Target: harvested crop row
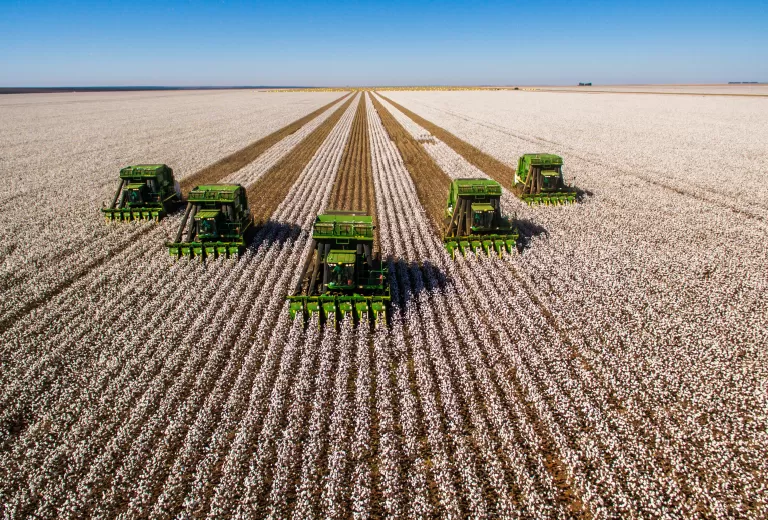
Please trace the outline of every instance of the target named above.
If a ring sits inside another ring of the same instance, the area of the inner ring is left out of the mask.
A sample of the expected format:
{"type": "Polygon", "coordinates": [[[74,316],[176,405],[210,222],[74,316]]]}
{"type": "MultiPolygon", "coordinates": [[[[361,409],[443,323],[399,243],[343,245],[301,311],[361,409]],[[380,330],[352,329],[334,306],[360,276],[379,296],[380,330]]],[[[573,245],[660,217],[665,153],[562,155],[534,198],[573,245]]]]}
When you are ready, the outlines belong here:
{"type": "Polygon", "coordinates": [[[495,180],[511,191],[514,186],[514,169],[495,158],[487,154],[439,126],[427,120],[379,93],[378,95],[426,130],[439,139],[474,166],[483,172],[489,177],[495,180]]]}
{"type": "Polygon", "coordinates": [[[332,107],[339,100],[335,100],[263,138],[256,141],[218,161],[180,180],[181,192],[186,193],[197,185],[215,183],[236,172],[255,160],[262,154],[277,143],[294,133],[332,107]]]}
{"type": "Polygon", "coordinates": [[[352,129],[351,137],[344,152],[339,170],[328,205],[329,209],[362,211],[375,216],[376,207],[374,193],[370,149],[368,134],[368,125],[365,101],[359,103],[352,129]]]}
{"type": "Polygon", "coordinates": [[[224,178],[221,182],[242,184],[247,187],[255,182],[263,175],[268,172],[292,150],[302,142],[339,109],[345,101],[345,96],[333,104],[318,116],[293,133],[276,143],[252,162],[236,172],[224,178]]]}
{"type": "Polygon", "coordinates": [[[268,220],[288,195],[291,188],[312,158],[344,114],[356,96],[352,96],[324,122],[269,171],[248,187],[247,192],[252,215],[257,226],[262,225],[268,220]]]}
{"type": "Polygon", "coordinates": [[[380,119],[390,138],[396,145],[404,163],[413,179],[421,203],[429,215],[434,230],[439,233],[442,228],[445,198],[450,186],[450,178],[438,167],[421,146],[383,106],[373,95],[371,99],[380,119]]]}

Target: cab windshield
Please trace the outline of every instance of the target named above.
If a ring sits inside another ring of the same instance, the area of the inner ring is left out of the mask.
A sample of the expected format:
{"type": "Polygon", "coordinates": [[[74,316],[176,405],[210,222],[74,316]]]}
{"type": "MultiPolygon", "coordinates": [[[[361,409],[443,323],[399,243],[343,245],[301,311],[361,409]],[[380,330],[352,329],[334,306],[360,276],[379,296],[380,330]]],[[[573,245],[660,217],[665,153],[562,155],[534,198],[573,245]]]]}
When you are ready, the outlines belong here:
{"type": "Polygon", "coordinates": [[[481,227],[486,228],[491,226],[492,224],[494,213],[493,211],[474,211],[473,214],[473,227],[481,227]]]}
{"type": "Polygon", "coordinates": [[[354,265],[350,264],[336,264],[331,266],[330,280],[329,285],[338,286],[352,286],[354,282],[354,265]]]}
{"type": "Polygon", "coordinates": [[[207,218],[200,221],[200,225],[199,232],[201,235],[214,236],[216,235],[216,226],[215,219],[211,218],[207,218]]]}
{"type": "Polygon", "coordinates": [[[137,189],[128,189],[127,192],[127,201],[132,204],[139,204],[143,202],[143,198],[142,195],[141,190],[137,189]]]}

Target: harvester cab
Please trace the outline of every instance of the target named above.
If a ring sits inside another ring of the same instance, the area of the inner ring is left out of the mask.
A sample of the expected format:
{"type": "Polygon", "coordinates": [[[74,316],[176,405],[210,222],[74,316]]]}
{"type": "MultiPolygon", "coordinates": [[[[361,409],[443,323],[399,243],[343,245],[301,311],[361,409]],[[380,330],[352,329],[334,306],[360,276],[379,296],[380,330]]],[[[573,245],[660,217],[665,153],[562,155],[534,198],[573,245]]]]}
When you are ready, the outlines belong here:
{"type": "Polygon", "coordinates": [[[503,251],[512,252],[520,235],[507,217],[502,215],[500,200],[502,192],[501,185],[494,180],[479,179],[457,179],[451,182],[445,215],[443,240],[447,249],[453,258],[457,249],[464,255],[469,250],[475,252],[482,250],[488,255],[492,249],[501,256],[503,251]]]}
{"type": "Polygon", "coordinates": [[[219,236],[217,229],[217,224],[222,214],[220,210],[199,210],[194,218],[196,222],[195,225],[198,231],[198,237],[202,240],[208,240],[217,239],[219,236]]]}
{"type": "Polygon", "coordinates": [[[120,182],[116,193],[109,207],[103,207],[102,212],[107,220],[116,220],[161,219],[181,202],[181,195],[178,183],[175,182],[172,169],[163,163],[158,165],[140,165],[124,167],[120,172],[120,182]]]}
{"type": "Polygon", "coordinates": [[[238,184],[212,184],[197,186],[189,193],[187,207],[174,241],[167,243],[171,256],[197,256],[201,258],[240,255],[246,248],[248,239],[253,232],[254,226],[250,212],[245,188],[238,184]]]}
{"type": "Polygon", "coordinates": [[[574,203],[576,199],[576,190],[565,184],[562,171],[563,161],[561,157],[553,154],[525,154],[519,158],[518,165],[515,175],[515,187],[521,199],[530,205],[537,204],[554,205],[574,203]]]}
{"type": "Polygon", "coordinates": [[[350,314],[356,323],[367,320],[377,326],[386,322],[386,308],[390,299],[388,269],[382,262],[379,254],[373,254],[374,232],[372,217],[361,212],[331,211],[317,216],[313,228],[312,245],[293,295],[288,296],[290,313],[292,320],[299,316],[308,321],[314,315],[318,315],[321,322],[332,324],[350,314]]]}

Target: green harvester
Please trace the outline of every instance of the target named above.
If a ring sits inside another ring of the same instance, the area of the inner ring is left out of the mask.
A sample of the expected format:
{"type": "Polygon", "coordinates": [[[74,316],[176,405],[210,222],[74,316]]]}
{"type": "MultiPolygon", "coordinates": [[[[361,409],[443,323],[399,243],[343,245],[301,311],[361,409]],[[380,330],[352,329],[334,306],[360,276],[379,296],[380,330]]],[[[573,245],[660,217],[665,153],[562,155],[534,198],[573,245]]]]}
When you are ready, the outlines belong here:
{"type": "Polygon", "coordinates": [[[577,194],[575,188],[565,185],[562,171],[563,161],[561,157],[553,154],[525,154],[519,158],[518,165],[515,175],[515,188],[520,198],[529,205],[541,204],[550,205],[570,204],[575,202],[577,194]]]}
{"type": "Polygon", "coordinates": [[[447,249],[453,258],[457,249],[464,255],[469,251],[477,252],[481,250],[488,254],[493,250],[501,256],[504,251],[511,253],[515,249],[519,234],[517,230],[501,212],[500,200],[503,187],[497,182],[489,179],[475,178],[453,180],[450,187],[445,215],[443,240],[447,249]]]}
{"type": "Polygon", "coordinates": [[[189,192],[187,207],[174,241],[167,243],[171,256],[178,258],[182,256],[206,258],[215,258],[221,256],[231,257],[243,253],[254,230],[254,224],[250,212],[245,188],[238,184],[212,184],[198,186],[189,192]]]}
{"type": "Polygon", "coordinates": [[[120,183],[110,206],[101,209],[107,221],[115,220],[120,221],[146,219],[160,220],[177,206],[181,201],[181,195],[178,185],[174,179],[172,169],[163,163],[154,165],[140,165],[124,167],[120,172],[120,183]]]}
{"type": "Polygon", "coordinates": [[[371,216],[361,212],[347,211],[330,211],[316,217],[313,228],[311,250],[305,262],[299,282],[293,295],[288,296],[291,319],[301,316],[306,322],[317,314],[322,323],[335,323],[351,314],[355,323],[367,321],[375,326],[386,323],[387,306],[390,300],[390,293],[387,267],[382,262],[379,254],[373,254],[374,228],[371,216]]]}

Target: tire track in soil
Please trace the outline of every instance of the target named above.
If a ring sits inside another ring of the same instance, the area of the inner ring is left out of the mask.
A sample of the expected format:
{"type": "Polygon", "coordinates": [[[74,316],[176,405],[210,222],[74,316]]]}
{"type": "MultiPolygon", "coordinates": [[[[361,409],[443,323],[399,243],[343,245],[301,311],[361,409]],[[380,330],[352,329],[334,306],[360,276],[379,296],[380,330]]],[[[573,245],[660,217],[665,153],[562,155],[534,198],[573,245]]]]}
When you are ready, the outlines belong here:
{"type": "MultiPolygon", "coordinates": [[[[442,194],[447,193],[451,180],[435,163],[422,147],[375,97],[371,96],[374,105],[391,140],[395,143],[412,178],[420,201],[435,225],[439,228],[440,220],[437,216],[442,214],[442,194]]],[[[560,494],[560,500],[567,504],[571,512],[587,518],[591,516],[579,494],[572,485],[567,475],[566,465],[556,450],[556,444],[543,423],[539,419],[533,404],[519,395],[530,421],[535,425],[542,438],[543,450],[546,454],[547,467],[560,494]]]]}
{"type": "Polygon", "coordinates": [[[252,216],[257,227],[264,225],[287,196],[304,169],[351,104],[355,96],[352,96],[325,121],[272,168],[246,189],[252,216]]]}

